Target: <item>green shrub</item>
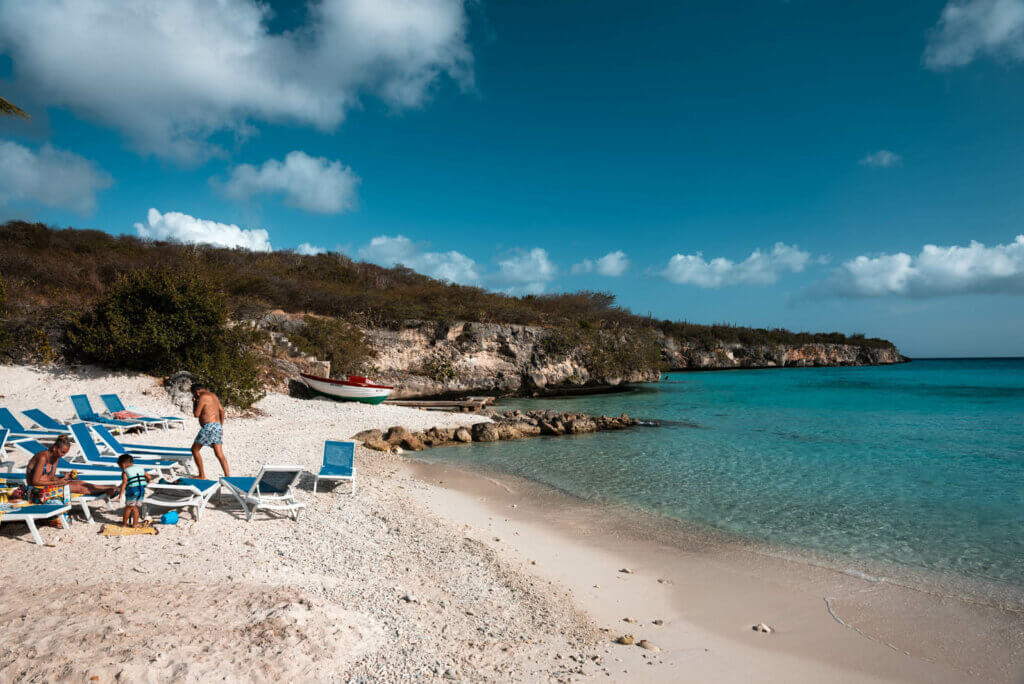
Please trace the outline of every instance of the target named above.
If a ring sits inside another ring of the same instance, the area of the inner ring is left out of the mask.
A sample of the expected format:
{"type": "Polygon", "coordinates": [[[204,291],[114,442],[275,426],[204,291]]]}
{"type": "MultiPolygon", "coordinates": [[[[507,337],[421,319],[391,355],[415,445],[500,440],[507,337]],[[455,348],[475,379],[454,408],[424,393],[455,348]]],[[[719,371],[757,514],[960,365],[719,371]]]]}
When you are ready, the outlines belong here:
{"type": "Polygon", "coordinates": [[[305,353],[330,362],[332,375],[340,376],[358,372],[363,369],[366,362],[373,353],[366,341],[363,332],[357,327],[338,319],[330,318],[306,317],[304,326],[297,331],[288,333],[289,340],[305,353]]]}
{"type": "Polygon", "coordinates": [[[154,269],[130,271],[120,276],[94,308],[69,326],[66,335],[66,352],[72,357],[114,368],[129,369],[152,374],[168,374],[184,368],[201,378],[227,403],[246,408],[263,396],[259,378],[260,364],[253,350],[259,334],[249,327],[229,325],[226,299],[193,270],[154,269]]]}

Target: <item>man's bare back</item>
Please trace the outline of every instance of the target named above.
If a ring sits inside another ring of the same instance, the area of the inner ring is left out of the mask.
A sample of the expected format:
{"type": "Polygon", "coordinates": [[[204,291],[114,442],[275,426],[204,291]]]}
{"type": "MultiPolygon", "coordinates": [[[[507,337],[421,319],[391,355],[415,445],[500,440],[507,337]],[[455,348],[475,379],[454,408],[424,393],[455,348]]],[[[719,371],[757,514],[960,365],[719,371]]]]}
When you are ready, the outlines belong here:
{"type": "Polygon", "coordinates": [[[198,418],[200,425],[205,425],[209,423],[224,423],[224,413],[223,408],[216,394],[204,389],[198,392],[198,397],[194,411],[194,415],[198,418]]]}
{"type": "Polygon", "coordinates": [[[213,449],[225,476],[230,476],[228,464],[222,449],[224,413],[223,406],[216,395],[203,387],[200,383],[194,383],[192,389],[194,404],[194,415],[199,421],[201,427],[192,446],[191,450],[199,472],[199,479],[206,479],[205,470],[200,451],[203,446],[208,446],[213,449]]]}

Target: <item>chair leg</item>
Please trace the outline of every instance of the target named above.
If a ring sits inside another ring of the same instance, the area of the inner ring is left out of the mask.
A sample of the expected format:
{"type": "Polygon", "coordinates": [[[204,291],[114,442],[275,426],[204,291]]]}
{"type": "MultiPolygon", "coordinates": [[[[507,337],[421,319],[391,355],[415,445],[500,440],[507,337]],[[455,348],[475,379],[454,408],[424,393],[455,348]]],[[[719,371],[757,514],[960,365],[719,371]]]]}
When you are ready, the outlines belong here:
{"type": "Polygon", "coordinates": [[[37,545],[43,545],[43,543],[33,519],[30,518],[25,521],[31,533],[34,540],[37,545]]]}
{"type": "Polygon", "coordinates": [[[314,476],[314,480],[313,493],[316,494],[317,492],[317,487],[319,478],[316,476],[314,476]]]}

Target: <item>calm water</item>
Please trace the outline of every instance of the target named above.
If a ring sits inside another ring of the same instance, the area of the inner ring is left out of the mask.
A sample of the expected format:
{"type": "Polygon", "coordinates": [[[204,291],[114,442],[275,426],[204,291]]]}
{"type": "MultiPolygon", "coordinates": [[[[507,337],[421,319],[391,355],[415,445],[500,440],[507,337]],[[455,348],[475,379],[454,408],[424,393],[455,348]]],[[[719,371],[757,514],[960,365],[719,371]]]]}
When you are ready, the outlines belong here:
{"type": "Polygon", "coordinates": [[[671,374],[667,380],[632,393],[563,399],[509,401],[504,405],[629,415],[662,420],[664,427],[564,438],[551,438],[431,450],[430,459],[478,465],[523,476],[590,500],[622,503],[758,541],[806,550],[861,568],[895,567],[998,584],[1013,591],[1024,585],[1024,359],[924,361],[889,367],[764,370],[671,374]]]}

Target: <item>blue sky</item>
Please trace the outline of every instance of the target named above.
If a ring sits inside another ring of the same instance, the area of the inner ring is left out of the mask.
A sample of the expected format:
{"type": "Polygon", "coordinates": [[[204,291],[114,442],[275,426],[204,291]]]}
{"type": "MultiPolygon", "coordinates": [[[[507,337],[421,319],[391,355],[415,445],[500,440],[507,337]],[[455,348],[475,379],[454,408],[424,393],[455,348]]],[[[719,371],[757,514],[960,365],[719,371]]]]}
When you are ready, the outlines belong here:
{"type": "Polygon", "coordinates": [[[639,313],[674,319],[863,333],[891,338],[909,355],[1024,355],[1024,162],[1024,0],[697,3],[519,2],[328,0],[312,5],[273,2],[271,12],[249,0],[139,4],[120,0],[0,2],[0,93],[33,113],[32,122],[0,121],[0,219],[21,218],[119,233],[275,249],[328,249],[387,264],[401,262],[431,275],[513,293],[601,289],[639,313]]]}

